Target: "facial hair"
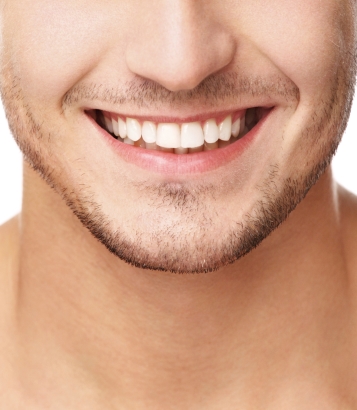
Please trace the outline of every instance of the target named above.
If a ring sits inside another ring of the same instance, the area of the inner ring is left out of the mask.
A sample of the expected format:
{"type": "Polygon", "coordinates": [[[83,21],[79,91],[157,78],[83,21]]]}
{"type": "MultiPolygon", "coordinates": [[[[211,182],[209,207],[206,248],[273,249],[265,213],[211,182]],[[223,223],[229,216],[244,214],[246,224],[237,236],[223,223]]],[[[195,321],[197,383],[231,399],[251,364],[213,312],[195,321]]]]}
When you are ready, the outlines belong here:
{"type": "MultiPolygon", "coordinates": [[[[294,176],[284,175],[278,163],[271,164],[267,174],[257,188],[260,197],[242,219],[232,221],[228,230],[222,235],[212,236],[215,227],[219,230],[222,215],[214,215],[207,210],[208,197],[213,204],[218,190],[213,186],[201,184],[163,182],[154,184],[145,180],[137,188],[151,206],[153,215],[145,215],[155,222],[152,230],[133,229],[129,232],[124,225],[119,226],[114,223],[111,215],[103,211],[103,204],[94,199],[95,187],[87,186],[82,190],[69,189],[61,179],[60,173],[52,167],[49,156],[43,154],[39,141],[50,138],[44,125],[36,119],[30,107],[25,100],[20,87],[21,79],[17,77],[10,64],[3,65],[1,75],[1,94],[10,128],[26,160],[63,199],[84,226],[112,253],[124,261],[139,268],[180,273],[200,273],[214,271],[234,262],[253,250],[284,221],[300,202],[329,165],[345,129],[352,103],[355,77],[353,61],[341,65],[328,97],[317,106],[301,135],[301,140],[318,146],[318,153],[308,167],[294,176]],[[163,219],[166,215],[177,215],[169,223],[161,224],[155,212],[159,208],[163,219]]],[[[291,99],[297,99],[299,90],[290,83],[274,79],[264,83],[259,78],[255,82],[238,74],[212,76],[201,83],[195,90],[173,93],[145,79],[139,86],[130,83],[123,91],[114,91],[101,85],[75,86],[64,98],[63,111],[67,110],[83,98],[108,100],[115,104],[123,104],[126,100],[139,107],[161,104],[178,106],[181,102],[190,103],[204,99],[212,102],[212,107],[227,99],[227,93],[247,93],[264,95],[273,92],[291,99]]]]}

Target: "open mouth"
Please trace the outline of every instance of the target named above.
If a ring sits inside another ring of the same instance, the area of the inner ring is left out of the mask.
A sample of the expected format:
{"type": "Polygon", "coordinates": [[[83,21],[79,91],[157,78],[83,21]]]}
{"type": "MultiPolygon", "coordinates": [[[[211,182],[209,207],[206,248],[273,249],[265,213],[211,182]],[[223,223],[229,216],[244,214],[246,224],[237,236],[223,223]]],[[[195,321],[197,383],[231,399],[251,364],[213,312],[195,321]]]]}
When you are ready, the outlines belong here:
{"type": "Polygon", "coordinates": [[[230,114],[216,118],[209,118],[204,121],[184,122],[180,123],[176,122],[157,122],[122,116],[122,115],[100,110],[90,110],[86,113],[95,119],[98,125],[106,131],[114,138],[123,143],[149,150],[154,150],[178,154],[180,155],[212,150],[226,147],[243,138],[264,118],[268,115],[272,108],[260,107],[255,107],[230,113],[230,114]]]}

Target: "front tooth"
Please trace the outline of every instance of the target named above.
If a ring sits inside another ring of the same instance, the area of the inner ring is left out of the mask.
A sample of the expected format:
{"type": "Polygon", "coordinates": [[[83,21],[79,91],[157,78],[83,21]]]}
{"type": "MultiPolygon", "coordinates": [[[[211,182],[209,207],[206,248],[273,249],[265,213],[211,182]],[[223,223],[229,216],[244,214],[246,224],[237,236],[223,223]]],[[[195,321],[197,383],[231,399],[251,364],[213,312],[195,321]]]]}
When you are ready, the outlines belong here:
{"type": "Polygon", "coordinates": [[[119,118],[118,121],[119,134],[121,138],[125,139],[127,136],[127,129],[126,122],[119,118]]]}
{"type": "Polygon", "coordinates": [[[170,123],[159,123],[157,129],[156,144],[161,147],[166,148],[179,148],[181,144],[180,137],[180,128],[178,124],[170,123]]]}
{"type": "Polygon", "coordinates": [[[219,137],[219,130],[215,120],[211,119],[206,121],[203,128],[204,134],[204,138],[207,143],[214,143],[218,141],[219,137]]]}
{"type": "Polygon", "coordinates": [[[224,121],[220,123],[219,128],[219,139],[223,141],[229,141],[229,140],[231,136],[232,122],[232,118],[230,114],[228,117],[226,117],[224,121]]]}
{"type": "Polygon", "coordinates": [[[204,136],[202,128],[199,122],[191,122],[193,123],[188,123],[182,124],[181,131],[181,146],[184,148],[194,148],[203,146],[204,142],[204,136]]]}
{"type": "Polygon", "coordinates": [[[128,117],[126,121],[127,131],[127,135],[133,142],[138,141],[141,137],[141,126],[139,122],[135,119],[129,118],[128,117]]]}
{"type": "Polygon", "coordinates": [[[238,119],[233,123],[232,128],[232,134],[234,138],[237,138],[239,134],[240,130],[240,118],[238,119]]]}
{"type": "Polygon", "coordinates": [[[113,131],[116,136],[120,136],[119,135],[118,123],[113,117],[112,120],[113,131]]]}
{"type": "Polygon", "coordinates": [[[156,127],[155,123],[149,121],[145,121],[143,124],[142,129],[142,137],[146,143],[155,143],[156,141],[156,127]]]}
{"type": "Polygon", "coordinates": [[[110,119],[105,116],[104,117],[104,118],[107,130],[111,133],[114,133],[112,122],[110,119]]]}

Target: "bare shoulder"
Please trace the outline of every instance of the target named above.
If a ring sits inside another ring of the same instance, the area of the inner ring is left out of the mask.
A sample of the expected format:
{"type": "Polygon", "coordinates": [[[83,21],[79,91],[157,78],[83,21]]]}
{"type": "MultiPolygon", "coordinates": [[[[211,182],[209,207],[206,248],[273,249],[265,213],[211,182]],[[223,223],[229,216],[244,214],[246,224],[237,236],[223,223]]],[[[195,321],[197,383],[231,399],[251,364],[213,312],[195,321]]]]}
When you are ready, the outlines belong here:
{"type": "Polygon", "coordinates": [[[357,196],[340,186],[339,186],[338,190],[339,196],[339,201],[340,219],[342,231],[343,241],[345,250],[350,266],[353,267],[353,270],[357,269],[357,196]]]}
{"type": "Polygon", "coordinates": [[[1,282],[4,276],[5,275],[11,274],[16,267],[18,253],[19,235],[19,217],[17,216],[8,221],[4,224],[0,226],[0,278],[1,282]]]}

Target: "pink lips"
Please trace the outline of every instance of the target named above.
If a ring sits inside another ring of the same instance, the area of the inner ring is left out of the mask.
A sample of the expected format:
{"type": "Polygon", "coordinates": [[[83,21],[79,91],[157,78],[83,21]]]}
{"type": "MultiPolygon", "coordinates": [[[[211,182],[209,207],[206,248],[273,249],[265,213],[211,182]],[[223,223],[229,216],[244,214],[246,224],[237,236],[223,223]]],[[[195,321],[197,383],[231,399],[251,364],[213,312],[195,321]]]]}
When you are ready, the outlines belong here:
{"type": "Polygon", "coordinates": [[[179,175],[208,172],[225,165],[232,160],[242,155],[249,147],[259,132],[260,129],[269,116],[273,109],[272,109],[259,122],[255,127],[242,138],[224,148],[217,149],[210,151],[180,155],[158,151],[145,149],[129,145],[121,142],[112,137],[109,133],[99,126],[95,120],[89,116],[87,117],[101,134],[107,143],[116,153],[122,160],[135,165],[145,170],[166,175],[179,175]]]}

